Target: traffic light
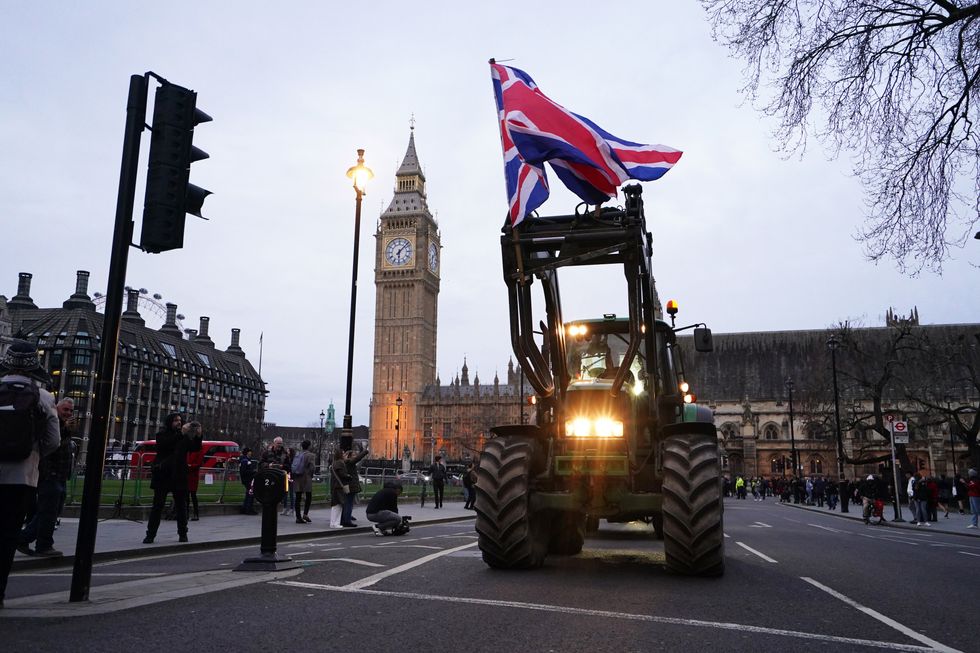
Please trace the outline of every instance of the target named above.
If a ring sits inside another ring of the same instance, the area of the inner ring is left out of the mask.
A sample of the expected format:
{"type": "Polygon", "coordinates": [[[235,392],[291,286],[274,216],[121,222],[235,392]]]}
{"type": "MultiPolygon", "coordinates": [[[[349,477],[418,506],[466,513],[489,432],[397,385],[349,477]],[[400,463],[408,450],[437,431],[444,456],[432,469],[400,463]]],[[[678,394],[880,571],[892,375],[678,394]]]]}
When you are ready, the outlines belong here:
{"type": "Polygon", "coordinates": [[[193,162],[208,158],[208,154],[192,144],[194,128],[199,123],[211,121],[211,117],[196,107],[196,92],[165,82],[156,89],[153,116],[140,247],[147,252],[157,253],[182,247],[186,212],[201,218],[202,203],[210,192],[189,182],[190,166],[193,162]]]}

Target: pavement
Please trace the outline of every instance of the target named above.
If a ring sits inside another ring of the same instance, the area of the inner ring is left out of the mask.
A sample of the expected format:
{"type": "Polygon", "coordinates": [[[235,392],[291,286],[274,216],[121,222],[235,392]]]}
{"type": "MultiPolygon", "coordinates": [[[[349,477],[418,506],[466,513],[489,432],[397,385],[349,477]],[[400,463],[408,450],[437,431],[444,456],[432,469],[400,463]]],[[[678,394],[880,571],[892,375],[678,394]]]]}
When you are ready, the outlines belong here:
{"type": "MultiPolygon", "coordinates": [[[[261,515],[226,514],[213,516],[203,512],[200,520],[189,522],[189,543],[178,543],[175,521],[162,521],[153,545],[141,544],[146,532],[146,522],[120,518],[101,520],[98,525],[94,561],[112,560],[192,550],[253,543],[258,545],[261,538],[261,515]]],[[[354,505],[353,516],[359,527],[330,529],[329,525],[330,507],[324,505],[312,507],[309,514],[312,523],[297,524],[293,515],[280,515],[278,521],[277,542],[285,542],[316,537],[328,537],[335,534],[365,532],[372,527],[365,514],[367,498],[362,498],[360,505],[354,505]]],[[[64,556],[47,558],[28,556],[19,552],[15,556],[13,571],[67,566],[73,564],[78,531],[78,518],[62,518],[60,526],[54,533],[54,549],[64,552],[64,556]]],[[[399,501],[400,514],[412,516],[412,524],[446,522],[475,517],[475,511],[463,509],[463,501],[445,501],[442,508],[435,509],[430,499],[424,507],[405,501],[399,501]]],[[[256,509],[261,511],[261,506],[256,502],[256,509]]]]}
{"type": "MultiPolygon", "coordinates": [[[[901,507],[901,516],[904,521],[898,522],[894,521],[895,514],[893,504],[886,504],[884,512],[884,520],[879,524],[872,519],[872,525],[885,526],[891,528],[958,535],[976,538],[980,537],[980,529],[967,529],[971,519],[970,513],[960,514],[958,510],[951,509],[946,517],[939,511],[937,522],[932,522],[927,526],[918,526],[911,522],[911,512],[906,504],[901,507]]],[[[863,522],[862,506],[858,504],[851,504],[847,513],[842,513],[838,510],[834,511],[829,510],[825,507],[821,507],[790,503],[780,503],[778,499],[766,499],[766,502],[773,501],[776,505],[818,513],[858,522],[863,522]]],[[[736,503],[753,503],[753,499],[747,499],[736,503]]]]}

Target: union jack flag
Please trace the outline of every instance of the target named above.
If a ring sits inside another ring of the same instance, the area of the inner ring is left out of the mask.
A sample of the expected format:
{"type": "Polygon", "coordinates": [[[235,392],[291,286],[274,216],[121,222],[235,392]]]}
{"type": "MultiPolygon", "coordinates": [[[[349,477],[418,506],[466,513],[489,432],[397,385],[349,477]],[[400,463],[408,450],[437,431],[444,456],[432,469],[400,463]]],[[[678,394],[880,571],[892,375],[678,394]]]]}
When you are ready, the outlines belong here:
{"type": "Polygon", "coordinates": [[[616,196],[618,187],[628,179],[651,181],[659,178],[680,159],[682,152],[663,145],[644,145],[615,137],[584,117],[569,111],[543,94],[530,76],[521,70],[491,62],[492,77],[500,127],[511,225],[516,226],[549,197],[549,188],[543,162],[548,161],[566,187],[587,203],[596,205],[616,196]]]}

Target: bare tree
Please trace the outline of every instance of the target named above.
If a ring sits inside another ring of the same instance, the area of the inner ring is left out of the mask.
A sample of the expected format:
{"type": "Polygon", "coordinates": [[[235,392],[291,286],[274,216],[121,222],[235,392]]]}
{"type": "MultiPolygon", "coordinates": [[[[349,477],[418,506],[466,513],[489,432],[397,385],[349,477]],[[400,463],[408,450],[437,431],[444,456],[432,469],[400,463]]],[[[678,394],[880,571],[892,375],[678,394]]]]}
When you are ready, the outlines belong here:
{"type": "Polygon", "coordinates": [[[907,398],[917,403],[933,424],[946,424],[949,432],[967,445],[971,466],[980,468],[980,333],[970,333],[957,329],[951,329],[931,337],[923,335],[918,338],[919,346],[916,357],[909,365],[904,377],[907,398]]]}
{"type": "Polygon", "coordinates": [[[980,44],[980,3],[964,0],[703,0],[716,39],[746,61],[747,96],[769,115],[779,118],[776,136],[786,151],[803,151],[810,131],[836,155],[843,149],[854,154],[854,172],[866,189],[866,220],[856,234],[871,261],[893,258],[901,271],[914,275],[924,268],[940,271],[952,247],[963,247],[980,217],[980,143],[976,132],[980,44]]]}

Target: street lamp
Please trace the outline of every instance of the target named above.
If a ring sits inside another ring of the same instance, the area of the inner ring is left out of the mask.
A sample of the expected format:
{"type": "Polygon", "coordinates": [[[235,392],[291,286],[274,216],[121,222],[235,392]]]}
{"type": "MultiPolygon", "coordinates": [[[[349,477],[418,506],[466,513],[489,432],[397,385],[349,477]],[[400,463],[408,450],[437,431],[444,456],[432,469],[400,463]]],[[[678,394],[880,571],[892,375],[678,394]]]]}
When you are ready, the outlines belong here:
{"type": "Polygon", "coordinates": [[[955,455],[954,434],[954,427],[958,427],[955,416],[951,408],[951,402],[952,398],[948,394],[944,397],[947,407],[947,411],[949,418],[948,426],[949,432],[951,457],[950,462],[953,470],[950,473],[950,477],[955,480],[955,476],[957,472],[955,455]]]}
{"type": "Polygon", "coordinates": [[[395,445],[395,454],[396,458],[401,455],[400,444],[400,409],[403,404],[403,399],[399,396],[395,400],[396,410],[395,433],[396,434],[395,445]]]}
{"type": "Polygon", "coordinates": [[[788,377],[785,382],[785,386],[788,392],[789,414],[789,422],[791,442],[791,459],[793,471],[793,476],[797,476],[798,466],[798,460],[795,442],[794,421],[793,398],[794,383],[792,379],[788,377]]]}
{"type": "MultiPolygon", "coordinates": [[[[827,341],[827,345],[831,352],[835,415],[836,434],[838,453],[838,469],[840,485],[842,490],[846,489],[844,467],[844,453],[840,421],[838,379],[837,381],[836,351],[840,346],[840,339],[835,335],[831,335],[827,341]]],[[[848,507],[850,497],[843,490],[840,497],[841,513],[849,512],[848,507]]]]}
{"type": "Polygon", "coordinates": [[[346,451],[352,449],[353,443],[351,407],[352,385],[352,370],[353,364],[357,281],[361,206],[366,184],[374,175],[370,168],[364,165],[364,149],[357,149],[358,158],[356,165],[348,169],[347,176],[352,180],[356,198],[351,293],[349,328],[348,362],[347,367],[345,412],[340,440],[340,447],[346,451]]]}

